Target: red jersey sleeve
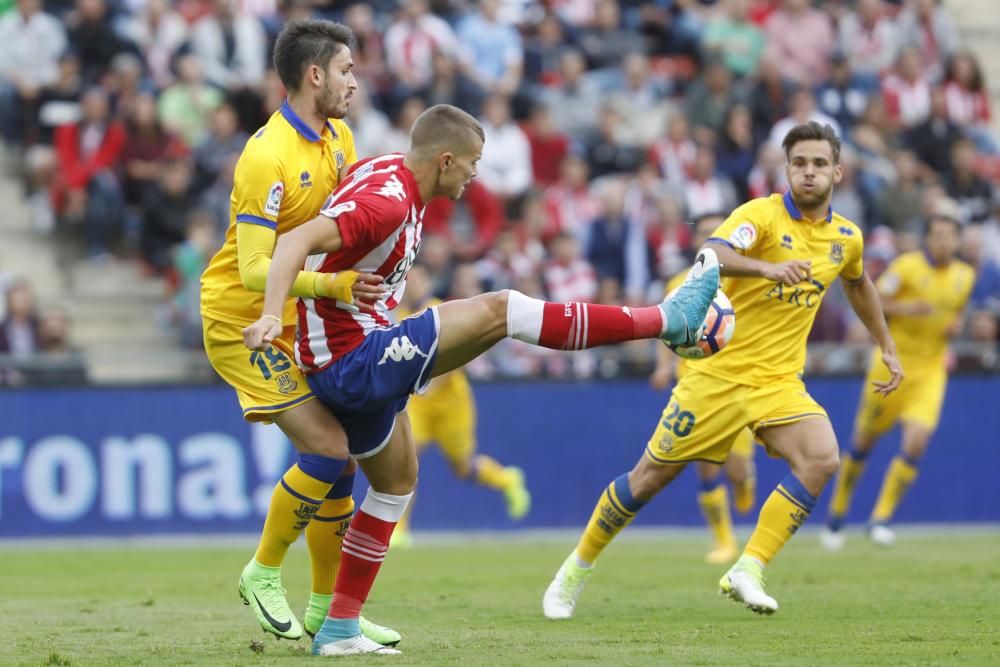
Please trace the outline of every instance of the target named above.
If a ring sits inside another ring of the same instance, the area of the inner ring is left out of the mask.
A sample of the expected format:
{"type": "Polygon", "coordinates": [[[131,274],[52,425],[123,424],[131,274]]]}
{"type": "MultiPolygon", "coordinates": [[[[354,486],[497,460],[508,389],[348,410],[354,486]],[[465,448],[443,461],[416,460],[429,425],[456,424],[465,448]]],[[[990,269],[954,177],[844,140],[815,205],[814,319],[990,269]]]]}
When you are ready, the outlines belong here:
{"type": "Polygon", "coordinates": [[[378,182],[368,182],[365,186],[345,194],[343,198],[335,198],[319,212],[337,223],[342,242],[342,248],[331,255],[330,259],[336,261],[336,270],[351,267],[393,235],[406,219],[409,207],[409,199],[397,176],[392,175],[378,182]]]}

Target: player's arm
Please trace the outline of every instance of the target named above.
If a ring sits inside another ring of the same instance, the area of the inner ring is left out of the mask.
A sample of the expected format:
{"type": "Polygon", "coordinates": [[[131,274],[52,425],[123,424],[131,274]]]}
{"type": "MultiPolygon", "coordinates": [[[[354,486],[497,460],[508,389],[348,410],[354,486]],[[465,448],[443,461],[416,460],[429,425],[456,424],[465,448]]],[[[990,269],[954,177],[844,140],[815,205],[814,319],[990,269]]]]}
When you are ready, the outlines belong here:
{"type": "Polygon", "coordinates": [[[656,362],[654,370],[650,376],[649,381],[652,388],[661,391],[667,389],[676,375],[676,369],[680,359],[675,355],[664,345],[656,345],[656,362]]]}
{"type": "Polygon", "coordinates": [[[885,319],[878,290],[866,272],[862,271],[860,277],[853,279],[843,279],[844,290],[850,305],[878,344],[882,354],[882,360],[891,373],[890,379],[886,382],[873,382],[874,392],[887,395],[897,388],[903,379],[903,371],[897,356],[895,344],[889,331],[885,319]]]}
{"type": "Polygon", "coordinates": [[[900,264],[903,260],[898,259],[889,265],[880,277],[876,285],[881,301],[884,314],[889,317],[898,316],[907,316],[914,317],[931,315],[934,309],[929,302],[920,299],[900,300],[898,297],[905,281],[906,267],[900,264]]]}
{"type": "Polygon", "coordinates": [[[760,213],[757,202],[752,201],[737,208],[721,226],[714,232],[705,245],[715,251],[719,259],[721,275],[739,277],[758,277],[791,286],[811,279],[811,262],[804,260],[793,260],[776,264],[758,259],[754,255],[759,253],[759,249],[769,242],[770,228],[766,215],[760,213]]]}

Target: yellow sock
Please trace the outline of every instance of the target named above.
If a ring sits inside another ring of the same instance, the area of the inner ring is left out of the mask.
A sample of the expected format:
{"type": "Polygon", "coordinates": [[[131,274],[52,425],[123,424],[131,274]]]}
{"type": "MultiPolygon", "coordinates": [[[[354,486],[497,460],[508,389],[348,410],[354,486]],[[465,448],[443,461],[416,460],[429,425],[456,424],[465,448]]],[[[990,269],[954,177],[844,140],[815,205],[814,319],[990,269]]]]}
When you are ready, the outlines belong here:
{"type": "Polygon", "coordinates": [[[310,555],[312,574],[312,592],[324,595],[332,594],[337,571],[341,560],[341,545],[353,515],[355,504],[351,495],[343,498],[326,499],[306,529],[306,539],[310,555]]]}
{"type": "Polygon", "coordinates": [[[871,523],[886,523],[891,519],[902,498],[917,476],[918,472],[917,466],[901,456],[895,456],[891,462],[886,472],[880,492],[871,516],[871,523]]]}
{"type": "Polygon", "coordinates": [[[842,457],[840,470],[837,476],[831,498],[829,511],[831,527],[835,530],[839,528],[850,507],[851,500],[858,481],[865,470],[866,462],[863,454],[853,451],[842,457]]]}
{"type": "Polygon", "coordinates": [[[601,552],[622,529],[628,525],[645,503],[637,500],[633,497],[628,485],[627,474],[623,474],[614,480],[602,494],[595,508],[576,549],[576,554],[579,559],[590,564],[594,563],[601,552]]]}
{"type": "Polygon", "coordinates": [[[333,485],[310,476],[303,472],[296,463],[287,471],[274,489],[255,559],[261,565],[279,568],[289,547],[298,537],[318,510],[328,492],[333,485]]]}
{"type": "Polygon", "coordinates": [[[714,537],[716,546],[735,546],[736,542],[733,529],[730,511],[728,493],[725,485],[720,484],[709,491],[703,491],[698,494],[698,501],[705,519],[714,537]]]}
{"type": "Polygon", "coordinates": [[[514,483],[514,477],[510,475],[507,469],[490,456],[483,454],[479,454],[474,459],[473,466],[475,473],[475,481],[479,484],[495,490],[503,491],[514,483]]]}
{"type": "Polygon", "coordinates": [[[744,551],[744,555],[754,558],[765,565],[771,560],[808,517],[817,500],[793,474],[789,474],[769,496],[762,507],[756,527],[744,551]]]}

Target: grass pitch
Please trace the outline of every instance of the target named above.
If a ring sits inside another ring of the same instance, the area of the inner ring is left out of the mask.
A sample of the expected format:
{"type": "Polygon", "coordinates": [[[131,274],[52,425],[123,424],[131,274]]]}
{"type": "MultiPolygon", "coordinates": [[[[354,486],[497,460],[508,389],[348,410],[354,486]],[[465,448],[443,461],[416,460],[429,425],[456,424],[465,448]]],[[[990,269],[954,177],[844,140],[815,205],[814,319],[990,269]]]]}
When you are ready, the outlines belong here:
{"type": "MultiPolygon", "coordinates": [[[[1000,538],[996,534],[947,532],[938,535],[902,533],[896,548],[884,551],[853,534],[844,553],[821,552],[814,532],[798,536],[769,570],[768,589],[782,605],[775,617],[761,618],[716,594],[716,583],[725,568],[703,564],[705,538],[666,533],[623,537],[607,551],[582,597],[574,620],[552,623],[541,617],[541,593],[573,544],[572,538],[534,541],[475,540],[464,544],[419,545],[409,552],[390,553],[365,614],[404,633],[403,657],[355,659],[405,665],[839,665],[1000,664],[1000,538]]],[[[111,546],[36,550],[29,547],[5,548],[1,543],[0,665],[197,665],[318,664],[308,654],[309,642],[278,641],[260,631],[251,612],[238,601],[236,579],[252,549],[111,546]]],[[[306,550],[296,547],[287,562],[285,580],[293,606],[301,615],[309,583],[306,550]]]]}

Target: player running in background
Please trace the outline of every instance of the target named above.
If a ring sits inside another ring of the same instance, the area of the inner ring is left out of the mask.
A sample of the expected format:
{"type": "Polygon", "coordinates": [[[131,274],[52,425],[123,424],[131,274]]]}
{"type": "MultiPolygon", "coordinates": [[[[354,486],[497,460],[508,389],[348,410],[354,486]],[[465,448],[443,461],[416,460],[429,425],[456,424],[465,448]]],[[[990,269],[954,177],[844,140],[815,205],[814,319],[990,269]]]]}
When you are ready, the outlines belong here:
{"type": "Polygon", "coordinates": [[[338,417],[347,432],[350,448],[371,483],[362,505],[353,518],[343,544],[343,556],[328,617],[313,643],[314,654],[394,653],[359,634],[358,617],[389,546],[391,533],[406,509],[416,481],[417,463],[411,428],[405,410],[410,392],[424,393],[431,380],[463,366],[506,337],[553,349],[574,350],[649,337],[689,345],[701,336],[706,312],[717,290],[719,267],[713,250],[702,251],[688,279],[673,298],[653,307],[633,308],[576,303],[548,303],[510,290],[442,303],[391,327],[387,315],[399,303],[420,244],[424,204],[439,196],[457,200],[476,173],[484,142],[483,130],[473,117],[451,105],[437,105],[423,112],[413,125],[409,152],[370,159],[355,165],[320,217],[279,238],[268,278],[262,317],[243,332],[249,349],[264,349],[283,332],[282,310],[299,268],[310,254],[307,268],[325,273],[353,269],[383,276],[385,292],[371,315],[349,304],[328,299],[300,298],[297,356],[313,389],[338,417]]]}
{"type": "Polygon", "coordinates": [[[805,363],[807,337],[827,287],[841,276],[849,302],[878,343],[889,371],[887,380],[875,382],[877,391],[887,395],[900,384],[902,373],[874,285],[864,272],[863,243],[859,228],[830,209],[833,186],[841,180],[840,142],[832,128],[812,122],[794,127],[784,138],[790,192],[750,201],[736,209],[705,245],[717,251],[738,323],[733,338],[723,352],[692,364],[673,391],[668,406],[634,469],[612,481],[602,494],[578,545],[559,569],[543,597],[543,611],[548,618],[571,618],[579,595],[600,553],[654,495],[672,481],[690,461],[724,462],[737,436],[749,426],[771,454],[788,460],[791,470],[762,506],[756,527],[741,556],[719,582],[721,592],[759,613],[773,613],[779,606],[763,589],[763,569],[809,516],[821,491],[839,465],[835,433],[823,408],[810,397],[800,377],[805,363]]]}
{"type": "MultiPolygon", "coordinates": [[[[432,443],[436,442],[455,476],[499,492],[504,496],[509,518],[516,520],[523,518],[530,509],[530,495],[525,486],[523,471],[516,467],[502,465],[486,454],[477,453],[476,432],[476,408],[471,387],[463,369],[457,369],[432,380],[425,393],[412,397],[407,406],[417,456],[432,443]]],[[[408,274],[405,292],[396,311],[399,320],[416,315],[428,308],[439,305],[441,301],[433,297],[427,269],[422,264],[413,264],[408,274]]],[[[397,525],[392,537],[393,548],[406,548],[412,544],[409,525],[414,503],[411,498],[407,511],[397,525]]]]}
{"type": "MultiPolygon", "coordinates": [[[[855,424],[853,448],[842,456],[841,465],[830,504],[828,523],[821,535],[822,544],[830,550],[841,549],[846,538],[841,529],[856,485],[864,470],[866,458],[879,439],[898,422],[902,432],[901,452],[891,462],[885,474],[881,490],[869,520],[869,535],[877,543],[888,547],[894,542],[895,534],[887,525],[906,491],[915,480],[919,463],[937,426],[947,384],[946,360],[948,339],[960,331],[962,316],[974,283],[975,273],[972,267],[957,258],[960,236],[960,223],[948,216],[931,217],[926,226],[924,250],[903,254],[894,260],[879,279],[878,286],[893,338],[897,341],[900,360],[911,377],[920,378],[919,382],[909,382],[899,391],[887,396],[862,394],[855,424]]],[[[886,381],[886,373],[873,357],[865,384],[886,381]]]]}
{"type": "MultiPolygon", "coordinates": [[[[334,416],[316,398],[292,359],[295,329],[294,301],[288,299],[280,313],[285,329],[264,349],[250,353],[243,344],[241,329],[256,319],[263,302],[263,292],[276,237],[315,217],[345,168],[358,160],[351,131],[342,120],[357,84],[352,73],[351,30],[329,21],[290,21],[277,37],[273,63],[289,95],[284,104],[248,142],[235,168],[229,227],[224,244],[202,275],[201,308],[206,355],[219,375],[235,389],[246,420],[277,423],[300,455],[274,489],[258,549],[239,577],[239,592],[265,630],[292,640],[301,637],[304,629],[285,601],[280,568],[289,547],[305,528],[312,566],[312,592],[305,618],[307,631],[315,633],[325,618],[341,553],[340,544],[354,507],[352,493],[355,464],[349,462],[346,434],[334,416]]],[[[299,271],[291,294],[353,301],[352,293],[361,297],[378,295],[379,290],[351,272],[335,275],[299,271]]],[[[364,630],[379,641],[398,643],[398,633],[366,622],[364,630]]]]}
{"type": "MultiPolygon", "coordinates": [[[[733,505],[739,513],[746,514],[752,510],[756,501],[756,476],[754,462],[754,436],[748,427],[737,435],[726,461],[723,465],[706,461],[697,461],[696,466],[700,487],[698,503],[714,538],[713,548],[706,555],[706,562],[716,564],[729,563],[738,556],[738,548],[733,529],[727,489],[723,479],[723,471],[733,489],[733,505]]],[[[653,388],[662,391],[667,389],[686,372],[689,361],[674,354],[665,346],[658,346],[656,365],[649,382],[653,388]]],[[[691,244],[692,248],[700,248],[725,221],[725,215],[710,213],[695,219],[691,244]]],[[[686,272],[681,272],[668,281],[666,288],[667,295],[682,284],[686,272]]],[[[726,292],[727,286],[724,279],[721,288],[726,292]]]]}

